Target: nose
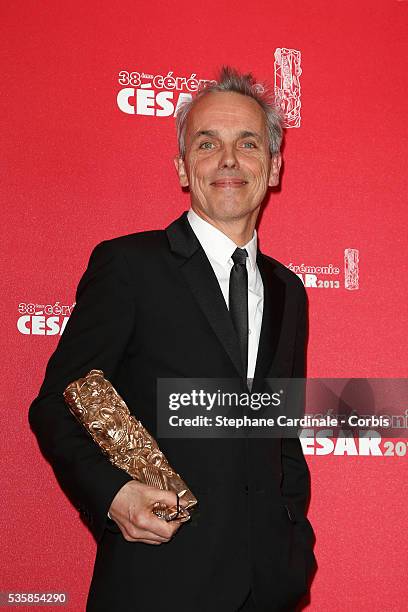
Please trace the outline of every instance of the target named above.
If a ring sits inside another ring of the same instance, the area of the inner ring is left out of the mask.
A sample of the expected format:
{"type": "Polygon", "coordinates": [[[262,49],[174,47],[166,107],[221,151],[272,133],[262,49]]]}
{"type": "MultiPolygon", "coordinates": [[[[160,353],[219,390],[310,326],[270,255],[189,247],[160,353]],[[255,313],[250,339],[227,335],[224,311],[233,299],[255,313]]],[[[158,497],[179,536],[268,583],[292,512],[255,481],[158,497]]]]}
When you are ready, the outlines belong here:
{"type": "Polygon", "coordinates": [[[219,169],[232,168],[239,168],[239,162],[236,153],[236,151],[233,145],[224,145],[221,151],[221,154],[219,162],[219,169]]]}

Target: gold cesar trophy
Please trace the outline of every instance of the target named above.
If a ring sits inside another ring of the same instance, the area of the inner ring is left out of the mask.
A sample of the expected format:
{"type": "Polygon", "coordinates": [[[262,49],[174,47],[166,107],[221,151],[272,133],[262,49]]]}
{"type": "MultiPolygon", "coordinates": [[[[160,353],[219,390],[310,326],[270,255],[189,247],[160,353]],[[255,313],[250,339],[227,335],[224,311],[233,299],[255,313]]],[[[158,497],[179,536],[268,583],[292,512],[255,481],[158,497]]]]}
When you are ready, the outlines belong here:
{"type": "Polygon", "coordinates": [[[101,370],[91,370],[86,376],[75,381],[68,385],[64,392],[64,397],[72,413],[85,428],[113,464],[127,472],[132,478],[142,483],[160,489],[176,492],[177,503],[171,508],[157,501],[153,507],[153,512],[160,518],[170,521],[176,519],[184,522],[190,519],[190,509],[197,504],[197,500],[179,475],[172,469],[164,455],[160,450],[156,441],[136,418],[130,414],[128,407],[101,370]],[[181,499],[187,503],[183,508],[180,504],[181,499]]]}

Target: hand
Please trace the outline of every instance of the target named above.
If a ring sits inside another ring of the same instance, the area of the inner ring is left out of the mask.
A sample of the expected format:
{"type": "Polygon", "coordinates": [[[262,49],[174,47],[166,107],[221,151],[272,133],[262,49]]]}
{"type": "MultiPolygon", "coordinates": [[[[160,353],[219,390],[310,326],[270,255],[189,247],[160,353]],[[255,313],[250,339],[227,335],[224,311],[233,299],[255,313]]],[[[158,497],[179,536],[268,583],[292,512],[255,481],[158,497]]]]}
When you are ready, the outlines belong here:
{"type": "MultiPolygon", "coordinates": [[[[169,522],[158,517],[152,512],[153,506],[156,502],[161,502],[170,507],[176,505],[176,493],[155,488],[133,480],[126,483],[119,491],[113,500],[109,510],[109,514],[119,527],[124,538],[130,542],[140,542],[157,545],[170,540],[181,525],[181,521],[177,519],[169,522]]],[[[179,504],[182,505],[182,499],[179,504]]]]}

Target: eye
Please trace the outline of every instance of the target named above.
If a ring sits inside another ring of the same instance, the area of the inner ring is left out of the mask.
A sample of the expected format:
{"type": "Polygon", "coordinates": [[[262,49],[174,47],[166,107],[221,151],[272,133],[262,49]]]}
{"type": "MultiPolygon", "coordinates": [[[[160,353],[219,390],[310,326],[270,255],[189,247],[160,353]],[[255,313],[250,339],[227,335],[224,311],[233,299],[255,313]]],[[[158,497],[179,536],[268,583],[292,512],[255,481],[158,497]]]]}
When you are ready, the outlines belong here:
{"type": "Polygon", "coordinates": [[[251,149],[256,148],[256,144],[254,142],[250,141],[247,141],[243,143],[243,148],[246,148],[251,149]]]}
{"type": "Polygon", "coordinates": [[[214,144],[212,142],[206,141],[204,142],[202,142],[199,146],[200,149],[204,149],[208,150],[213,148],[214,144]]]}

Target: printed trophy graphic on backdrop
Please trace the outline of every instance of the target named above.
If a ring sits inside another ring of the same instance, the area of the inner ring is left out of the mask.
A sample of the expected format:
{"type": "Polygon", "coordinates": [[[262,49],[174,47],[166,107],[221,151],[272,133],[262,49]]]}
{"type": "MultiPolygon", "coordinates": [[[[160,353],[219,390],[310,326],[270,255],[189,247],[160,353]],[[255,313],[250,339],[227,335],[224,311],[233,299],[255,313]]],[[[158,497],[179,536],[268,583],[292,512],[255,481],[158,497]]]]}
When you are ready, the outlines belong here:
{"type": "Polygon", "coordinates": [[[359,249],[347,248],[344,251],[344,284],[346,289],[351,290],[355,290],[359,288],[359,249]]]}
{"type": "Polygon", "coordinates": [[[284,112],[284,126],[288,128],[295,128],[300,127],[301,117],[301,98],[300,75],[302,74],[301,63],[301,52],[295,49],[281,48],[277,48],[274,54],[275,60],[274,64],[275,82],[274,86],[276,99],[284,112]]]}

